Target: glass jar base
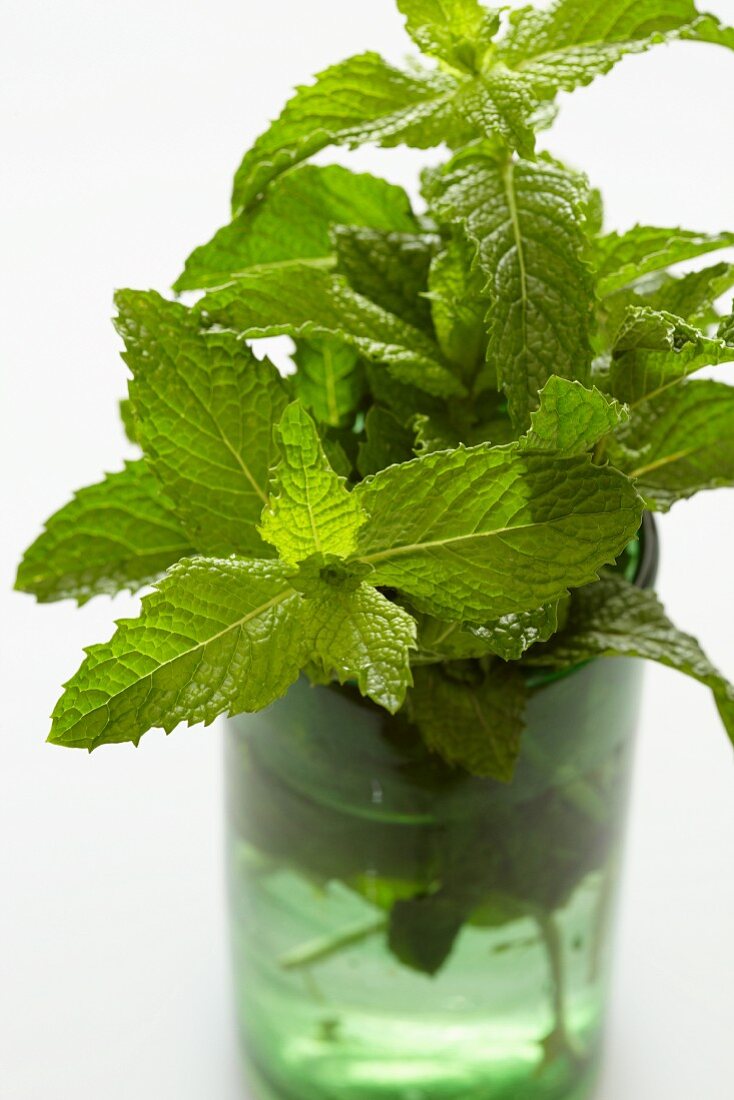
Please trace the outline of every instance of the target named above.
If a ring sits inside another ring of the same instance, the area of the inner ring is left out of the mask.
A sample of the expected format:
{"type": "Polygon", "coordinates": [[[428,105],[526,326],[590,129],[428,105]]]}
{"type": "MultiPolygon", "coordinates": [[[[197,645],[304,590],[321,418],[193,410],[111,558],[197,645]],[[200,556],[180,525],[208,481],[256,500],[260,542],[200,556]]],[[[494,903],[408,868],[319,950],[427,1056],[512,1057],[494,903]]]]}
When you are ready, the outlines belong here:
{"type": "Polygon", "coordinates": [[[560,1062],[540,1072],[537,1065],[488,1063],[486,1057],[474,1062],[448,1064],[441,1058],[424,1057],[414,1063],[404,1059],[384,1060],[356,1059],[348,1050],[342,1059],[335,1055],[322,1060],[273,1066],[266,1072],[252,1052],[245,1051],[247,1078],[253,1100],[591,1100],[597,1080],[599,1068],[597,1059],[576,1065],[560,1062]]]}

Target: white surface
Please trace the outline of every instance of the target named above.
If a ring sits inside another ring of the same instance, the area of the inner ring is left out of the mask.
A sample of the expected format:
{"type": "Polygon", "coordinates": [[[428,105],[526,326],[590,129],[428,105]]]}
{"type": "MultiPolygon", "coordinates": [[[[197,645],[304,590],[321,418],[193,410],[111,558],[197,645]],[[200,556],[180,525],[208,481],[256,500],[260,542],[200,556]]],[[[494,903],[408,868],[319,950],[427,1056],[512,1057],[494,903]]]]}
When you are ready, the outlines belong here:
{"type": "MultiPolygon", "coordinates": [[[[4,80],[2,183],[2,471],[2,697],[0,973],[0,1099],[8,1100],[241,1100],[243,1096],[230,1013],[221,871],[219,734],[211,730],[147,735],[138,751],[120,747],[88,756],[45,746],[48,715],[61,683],[78,665],[81,646],[108,636],[111,620],[131,611],[129,599],[37,608],[29,598],[8,592],[17,558],[45,518],[76,488],[119,466],[127,450],[115,413],[126,379],[109,319],[113,286],[167,287],[188,251],[226,219],[230,178],[240,155],[295,82],[346,54],[372,46],[398,59],[407,46],[390,0],[129,0],[125,2],[4,0],[0,59],[4,80]]],[[[734,773],[732,755],[705,690],[656,668],[649,675],[625,889],[606,1075],[598,1100],[730,1100],[734,1070],[734,875],[734,773]]],[[[624,227],[636,219],[712,230],[734,225],[734,144],[729,140],[734,55],[683,45],[626,63],[612,76],[567,101],[550,148],[584,166],[607,196],[610,225],[624,227]]],[[[664,558],[660,589],[677,621],[702,637],[713,657],[732,675],[734,494],[726,492],[680,506],[663,524],[664,558]]],[[[421,154],[361,151],[356,162],[406,183],[421,154]]],[[[731,0],[711,7],[734,17],[731,0]]]]}

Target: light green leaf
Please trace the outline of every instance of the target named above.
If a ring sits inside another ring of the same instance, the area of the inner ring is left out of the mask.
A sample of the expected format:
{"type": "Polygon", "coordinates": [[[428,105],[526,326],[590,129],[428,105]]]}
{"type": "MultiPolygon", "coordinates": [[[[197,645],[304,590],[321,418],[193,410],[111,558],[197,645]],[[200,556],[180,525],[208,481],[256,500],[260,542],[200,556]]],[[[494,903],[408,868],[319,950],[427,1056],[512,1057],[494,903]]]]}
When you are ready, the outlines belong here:
{"type": "Polygon", "coordinates": [[[428,288],[428,272],[437,247],[436,238],[417,234],[385,232],[369,228],[350,226],[336,226],[332,233],[338,268],[356,292],[417,328],[431,331],[431,315],[430,306],[424,295],[428,288]]]}
{"type": "Polygon", "coordinates": [[[489,10],[477,0],[398,0],[398,8],[406,18],[406,29],[421,50],[428,55],[437,57],[456,67],[474,72],[481,63],[482,57],[500,27],[499,9],[489,10]]]}
{"type": "Polygon", "coordinates": [[[452,101],[460,84],[451,74],[414,68],[409,72],[398,70],[375,53],[369,52],[348,59],[318,74],[313,84],[299,88],[279,116],[245,156],[235,178],[232,212],[236,215],[248,207],[276,176],[330,145],[356,145],[370,142],[386,146],[405,144],[427,149],[450,138],[471,137],[454,110],[452,101]]]}
{"type": "Polygon", "coordinates": [[[630,451],[621,445],[609,451],[612,462],[637,480],[637,487],[650,509],[666,511],[677,501],[688,498],[700,491],[734,485],[734,388],[714,381],[695,381],[678,385],[643,405],[634,418],[629,436],[630,451]]]}
{"type": "Polygon", "coordinates": [[[485,137],[494,140],[498,139],[510,150],[517,149],[522,156],[533,158],[535,146],[535,130],[544,125],[544,120],[538,118],[538,100],[532,95],[526,79],[502,66],[483,70],[482,76],[465,84],[456,95],[454,109],[471,127],[475,138],[485,137]]]}
{"type": "Polygon", "coordinates": [[[443,353],[450,362],[460,368],[460,375],[467,385],[473,382],[478,370],[485,359],[487,336],[485,318],[490,304],[482,291],[487,278],[474,262],[474,249],[458,229],[445,250],[433,259],[429,275],[429,291],[433,323],[439,345],[443,353]]]}
{"type": "Polygon", "coordinates": [[[276,547],[282,560],[295,564],[303,561],[315,554],[347,556],[355,549],[357,530],[365,518],[357,498],[347,490],[345,481],[334,473],[326,457],[314,422],[298,403],[292,403],[285,411],[277,430],[280,459],[274,469],[269,494],[269,504],[263,513],[260,531],[262,537],[276,547]]]}
{"type": "Polygon", "coordinates": [[[132,404],[129,398],[124,398],[119,403],[119,412],[125,435],[129,442],[138,445],[137,428],[132,404]]]}
{"type": "Polygon", "coordinates": [[[572,457],[482,446],[432,454],[384,471],[354,489],[369,518],[358,534],[358,559],[373,567],[370,583],[400,589],[418,609],[438,617],[482,624],[505,615],[532,610],[563,597],[568,589],[592,582],[603,565],[614,561],[638,530],[643,504],[626,477],[609,467],[593,466],[588,455],[572,457]]]}
{"type": "Polygon", "coordinates": [[[475,775],[511,782],[520,750],[526,699],[525,681],[521,673],[508,667],[494,667],[486,675],[473,668],[468,679],[453,679],[451,669],[435,666],[415,668],[414,674],[415,686],[409,695],[408,712],[428,746],[450,764],[460,766],[475,775]]]}
{"type": "Polygon", "coordinates": [[[220,714],[260,710],[283,695],[299,674],[307,658],[307,641],[299,619],[304,599],[288,583],[285,566],[279,563],[195,558],[181,562],[173,568],[154,593],[144,599],[139,620],[121,620],[111,642],[91,647],[83,664],[69,683],[55,710],[49,740],[57,744],[91,750],[103,744],[138,740],[149,729],[156,726],[170,732],[180,723],[209,723],[220,714]]]}
{"type": "MultiPolygon", "coordinates": [[[[629,404],[633,411],[702,368],[734,361],[734,338],[731,343],[720,336],[715,338],[705,336],[700,331],[676,318],[644,308],[629,310],[630,320],[617,341],[606,384],[616,398],[629,404]]],[[[721,327],[726,336],[726,320],[721,327]]]]}
{"type": "Polygon", "coordinates": [[[323,584],[323,593],[309,599],[307,605],[308,629],[312,642],[312,658],[320,663],[325,674],[338,679],[340,683],[355,682],[362,694],[368,696],[391,713],[395,713],[403,704],[408,687],[412,684],[410,653],[416,643],[416,623],[409,614],[365,583],[354,589],[323,584]]]}
{"type": "Polygon", "coordinates": [[[101,483],[79,490],[71,501],[49,519],[44,531],[26,552],[18,571],[16,589],[34,594],[40,603],[72,598],[82,604],[95,595],[115,593],[124,589],[134,591],[153,581],[175,562],[196,553],[156,481],[143,460],[127,463],[122,472],[107,475],[101,483]]]}
{"type": "Polygon", "coordinates": [[[353,349],[337,340],[326,339],[315,341],[300,340],[293,358],[297,368],[296,374],[290,377],[293,389],[300,402],[323,424],[336,427],[348,424],[362,400],[366,390],[365,372],[357,354],[353,349]]]}
{"type": "Polygon", "coordinates": [[[533,664],[554,668],[567,668],[594,657],[636,657],[654,661],[693,677],[712,689],[728,733],[734,741],[734,689],[709,662],[696,640],[680,632],[669,620],[654,592],[641,590],[623,579],[611,577],[574,594],[567,628],[531,658],[533,664]]]}
{"type": "Polygon", "coordinates": [[[540,390],[551,375],[587,382],[592,354],[589,337],[593,303],[592,280],[584,260],[583,212],[588,194],[582,178],[545,159],[537,162],[496,160],[487,155],[460,156],[445,175],[434,177],[427,194],[439,219],[462,224],[476,248],[479,265],[487,279],[486,291],[490,297],[488,363],[507,396],[513,423],[526,429],[540,390]]]}
{"type": "Polygon", "coordinates": [[[597,288],[600,295],[607,295],[634,282],[644,275],[667,268],[671,265],[725,248],[734,246],[734,233],[707,234],[673,228],[652,227],[637,225],[625,233],[614,232],[595,240],[593,261],[597,276],[597,288]]]}
{"type": "Polygon", "coordinates": [[[557,0],[545,8],[524,7],[512,13],[510,31],[499,46],[498,59],[521,72],[536,95],[549,98],[560,90],[571,91],[608,72],[626,55],[644,52],[656,44],[681,38],[716,41],[715,26],[700,27],[698,13],[692,0],[651,0],[630,4],[628,0],[557,0]]]}
{"type": "Polygon", "coordinates": [[[521,449],[557,450],[569,454],[581,453],[593,447],[598,441],[629,420],[629,413],[617,401],[604,395],[595,387],[588,389],[579,383],[553,376],[548,381],[541,392],[539,409],[531,416],[531,429],[519,444],[521,449]]]}
{"type": "Polygon", "coordinates": [[[368,412],[365,422],[366,440],[359,445],[357,465],[359,473],[364,477],[377,472],[393,464],[411,460],[413,456],[414,433],[407,428],[388,410],[376,405],[368,412]]]}
{"type": "Polygon", "coordinates": [[[329,233],[333,224],[367,225],[383,231],[410,232],[418,227],[404,189],[367,174],[357,174],[337,165],[322,167],[302,165],[276,180],[262,200],[252,209],[241,214],[216,234],[211,241],[195,250],[188,259],[184,271],[173,287],[179,291],[222,285],[247,269],[297,260],[324,260],[332,256],[333,251],[329,233]]]}
{"type": "Polygon", "coordinates": [[[273,428],[287,402],[286,390],[274,367],[266,360],[258,362],[244,343],[228,333],[203,333],[196,314],[151,292],[120,291],[115,298],[119,313],[116,325],[127,346],[124,357],[134,376],[129,386],[140,441],[152,469],[168,493],[191,542],[200,552],[223,555],[234,552],[264,557],[269,553],[255,529],[267,497],[269,470],[274,453],[273,428]]]}
{"type": "Polygon", "coordinates": [[[365,358],[385,364],[398,379],[440,396],[460,394],[463,387],[442,361],[439,349],[428,336],[353,291],[343,279],[306,266],[294,265],[287,269],[263,271],[256,276],[245,276],[228,286],[208,293],[197,307],[207,323],[218,323],[237,329],[243,336],[253,338],[281,335],[310,339],[339,338],[365,358]]]}

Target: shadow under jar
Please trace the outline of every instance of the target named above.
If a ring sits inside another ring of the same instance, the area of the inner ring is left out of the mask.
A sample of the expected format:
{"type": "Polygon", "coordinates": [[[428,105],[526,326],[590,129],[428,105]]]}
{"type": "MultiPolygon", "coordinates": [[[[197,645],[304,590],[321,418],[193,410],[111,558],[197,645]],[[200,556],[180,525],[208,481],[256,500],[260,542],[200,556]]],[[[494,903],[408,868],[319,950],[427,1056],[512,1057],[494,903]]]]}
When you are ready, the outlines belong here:
{"type": "MultiPolygon", "coordinates": [[[[312,687],[303,680],[266,712],[229,721],[227,731],[228,853],[235,978],[241,1031],[254,1094],[262,1100],[583,1100],[592,1092],[598,1066],[610,957],[610,928],[618,878],[642,675],[641,661],[596,660],[565,674],[533,675],[521,758],[512,785],[475,778],[431,755],[404,716],[391,717],[347,687],[312,687]]],[[[619,567],[644,588],[655,584],[658,538],[648,517],[639,540],[619,567]]]]}

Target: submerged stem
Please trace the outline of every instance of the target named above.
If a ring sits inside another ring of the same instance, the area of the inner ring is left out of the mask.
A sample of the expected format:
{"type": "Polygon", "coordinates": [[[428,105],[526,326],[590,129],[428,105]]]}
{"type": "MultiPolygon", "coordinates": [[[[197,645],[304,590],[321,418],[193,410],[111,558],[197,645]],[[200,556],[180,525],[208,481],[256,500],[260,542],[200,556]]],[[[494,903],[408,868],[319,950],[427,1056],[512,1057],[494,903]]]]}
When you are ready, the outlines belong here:
{"type": "Polygon", "coordinates": [[[280,957],[279,963],[282,969],[290,971],[297,970],[324,961],[345,948],[354,946],[386,930],[388,921],[382,916],[380,919],[362,923],[330,936],[321,937],[298,947],[280,957]]]}

